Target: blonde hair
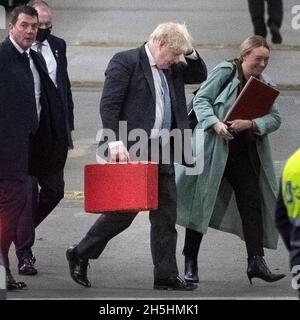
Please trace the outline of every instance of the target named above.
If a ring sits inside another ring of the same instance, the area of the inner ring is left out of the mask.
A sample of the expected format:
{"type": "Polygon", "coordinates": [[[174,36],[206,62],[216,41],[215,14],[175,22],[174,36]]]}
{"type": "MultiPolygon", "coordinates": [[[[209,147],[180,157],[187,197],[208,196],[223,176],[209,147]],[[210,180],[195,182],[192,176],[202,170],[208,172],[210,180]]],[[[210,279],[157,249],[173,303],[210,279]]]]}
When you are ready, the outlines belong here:
{"type": "Polygon", "coordinates": [[[264,47],[270,51],[270,48],[266,40],[266,39],[261,36],[256,35],[254,36],[249,37],[242,42],[240,46],[240,56],[239,58],[242,62],[244,57],[251,53],[252,50],[259,47],[264,47]]]}
{"type": "Polygon", "coordinates": [[[187,29],[185,24],[181,24],[172,22],[160,23],[151,34],[149,40],[159,41],[169,48],[177,51],[181,51],[183,53],[192,49],[192,38],[189,33],[187,29]]]}

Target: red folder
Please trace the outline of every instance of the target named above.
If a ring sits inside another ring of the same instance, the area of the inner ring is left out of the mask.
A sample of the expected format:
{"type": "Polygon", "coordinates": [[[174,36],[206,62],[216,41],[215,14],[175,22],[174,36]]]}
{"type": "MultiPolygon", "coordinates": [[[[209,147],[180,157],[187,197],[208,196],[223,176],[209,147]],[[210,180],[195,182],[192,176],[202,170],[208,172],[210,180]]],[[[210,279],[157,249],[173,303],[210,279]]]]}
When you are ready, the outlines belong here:
{"type": "Polygon", "coordinates": [[[231,121],[237,119],[247,119],[251,120],[256,118],[261,117],[269,113],[271,108],[273,104],[280,92],[278,90],[271,86],[252,76],[251,76],[242,90],[234,103],[225,117],[224,121],[231,121]]]}
{"type": "Polygon", "coordinates": [[[84,173],[84,207],[86,212],[95,213],[105,213],[117,211],[134,212],[146,210],[155,210],[158,206],[158,164],[150,162],[129,162],[125,163],[116,163],[94,164],[86,165],[84,173]]]}

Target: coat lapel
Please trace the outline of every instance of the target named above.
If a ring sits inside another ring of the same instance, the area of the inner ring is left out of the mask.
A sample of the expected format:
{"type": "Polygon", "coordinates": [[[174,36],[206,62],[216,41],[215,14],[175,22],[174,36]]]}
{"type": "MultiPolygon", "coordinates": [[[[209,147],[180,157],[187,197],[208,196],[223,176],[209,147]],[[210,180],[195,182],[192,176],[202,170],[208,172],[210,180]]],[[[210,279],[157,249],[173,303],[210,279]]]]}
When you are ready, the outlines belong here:
{"type": "Polygon", "coordinates": [[[237,87],[240,83],[240,82],[238,78],[234,78],[232,81],[228,94],[229,97],[232,93],[237,87]]]}
{"type": "Polygon", "coordinates": [[[41,57],[41,54],[34,51],[35,50],[30,49],[30,56],[31,56],[33,61],[35,65],[39,72],[39,70],[41,70],[47,75],[48,75],[48,71],[47,68],[46,63],[43,57],[41,57]]]}
{"type": "Polygon", "coordinates": [[[156,99],[154,82],[151,69],[149,62],[144,46],[143,45],[140,49],[140,52],[141,64],[144,74],[145,77],[150,88],[151,92],[154,102],[156,102],[156,99]]]}
{"type": "Polygon", "coordinates": [[[59,62],[59,51],[52,40],[51,41],[51,37],[50,36],[47,40],[49,44],[54,57],[57,63],[59,62]]]}
{"type": "Polygon", "coordinates": [[[47,39],[50,46],[52,52],[57,64],[56,75],[56,80],[58,89],[61,90],[63,81],[62,76],[62,67],[60,55],[61,54],[59,48],[55,45],[55,41],[53,41],[50,35],[48,39],[47,39]]]}

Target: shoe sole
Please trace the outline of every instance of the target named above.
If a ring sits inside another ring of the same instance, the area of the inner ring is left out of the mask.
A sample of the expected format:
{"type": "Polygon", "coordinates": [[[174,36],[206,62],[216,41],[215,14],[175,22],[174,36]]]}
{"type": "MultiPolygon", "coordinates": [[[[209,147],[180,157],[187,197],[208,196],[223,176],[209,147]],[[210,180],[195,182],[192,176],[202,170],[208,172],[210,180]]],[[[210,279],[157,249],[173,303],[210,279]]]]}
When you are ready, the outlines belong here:
{"type": "Polygon", "coordinates": [[[197,286],[189,288],[174,288],[167,286],[162,286],[154,285],[153,289],[154,288],[156,290],[166,290],[181,291],[192,291],[198,288],[197,287],[197,286]]]}
{"type": "Polygon", "coordinates": [[[191,283],[199,283],[199,279],[194,279],[184,278],[186,282],[191,283]]]}
{"type": "Polygon", "coordinates": [[[14,284],[9,284],[7,285],[7,289],[8,291],[21,290],[27,287],[27,285],[23,282],[17,282],[14,284]]]}
{"type": "Polygon", "coordinates": [[[19,275],[30,276],[34,276],[38,274],[38,271],[32,272],[25,272],[19,271],[18,273],[19,275]]]}
{"type": "Polygon", "coordinates": [[[34,276],[38,274],[38,272],[32,273],[26,273],[18,272],[19,275],[26,276],[34,276]]]}
{"type": "Polygon", "coordinates": [[[65,254],[66,256],[66,258],[69,262],[71,255],[71,253],[67,250],[65,254]]]}

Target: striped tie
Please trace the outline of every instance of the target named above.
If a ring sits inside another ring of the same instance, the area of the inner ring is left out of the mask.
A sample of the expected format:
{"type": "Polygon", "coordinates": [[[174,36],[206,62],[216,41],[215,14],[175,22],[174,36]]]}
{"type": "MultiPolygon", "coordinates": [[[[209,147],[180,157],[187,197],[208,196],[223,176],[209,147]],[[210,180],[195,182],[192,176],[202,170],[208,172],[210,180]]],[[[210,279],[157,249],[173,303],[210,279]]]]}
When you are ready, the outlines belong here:
{"type": "Polygon", "coordinates": [[[166,129],[170,130],[171,129],[172,117],[171,102],[169,88],[167,83],[166,78],[164,74],[162,69],[158,69],[158,70],[160,77],[163,90],[164,110],[162,126],[162,129],[166,129]]]}

